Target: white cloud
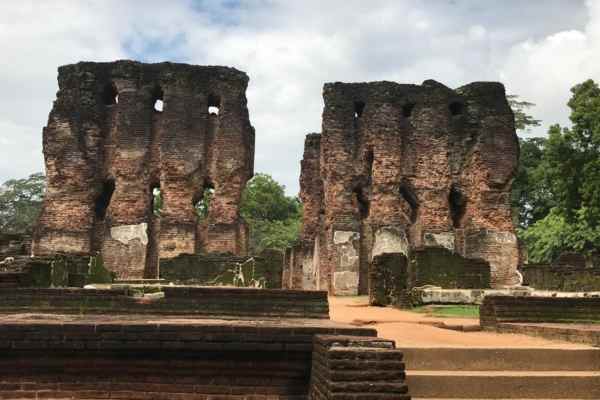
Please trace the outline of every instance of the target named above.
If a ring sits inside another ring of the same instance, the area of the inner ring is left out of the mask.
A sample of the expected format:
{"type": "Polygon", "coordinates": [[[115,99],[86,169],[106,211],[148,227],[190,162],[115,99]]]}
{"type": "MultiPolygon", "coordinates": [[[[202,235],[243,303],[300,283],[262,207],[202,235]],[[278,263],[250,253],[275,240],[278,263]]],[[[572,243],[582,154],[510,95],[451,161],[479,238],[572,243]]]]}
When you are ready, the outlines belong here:
{"type": "Polygon", "coordinates": [[[537,104],[533,111],[536,117],[543,120],[543,128],[535,130],[536,135],[545,133],[547,126],[554,123],[569,125],[568,112],[566,104],[571,94],[569,89],[576,84],[590,78],[600,80],[600,3],[596,1],[589,1],[587,5],[589,12],[589,21],[583,30],[564,30],[549,35],[539,40],[530,39],[515,44],[509,51],[505,65],[500,68],[500,79],[506,82],[508,89],[526,99],[537,104]]]}
{"type": "Polygon", "coordinates": [[[42,169],[41,135],[56,89],[56,69],[58,65],[84,60],[107,60],[136,57],[149,61],[176,60],[200,64],[229,65],[245,71],[251,76],[248,96],[251,121],[256,129],[256,171],[270,173],[287,186],[291,195],[298,190],[299,163],[305,133],[320,130],[323,82],[390,80],[413,83],[432,78],[453,87],[477,80],[503,80],[511,91],[538,105],[535,116],[547,122],[564,121],[567,114],[565,103],[570,85],[589,77],[597,77],[599,15],[597,1],[585,8],[579,1],[551,0],[536,2],[507,1],[500,4],[470,0],[425,3],[417,0],[389,1],[290,1],[244,2],[235,7],[220,1],[145,1],[143,5],[134,1],[73,2],[69,1],[38,2],[30,1],[2,2],[0,9],[0,52],[3,57],[0,73],[4,96],[0,98],[0,181],[42,169]]]}

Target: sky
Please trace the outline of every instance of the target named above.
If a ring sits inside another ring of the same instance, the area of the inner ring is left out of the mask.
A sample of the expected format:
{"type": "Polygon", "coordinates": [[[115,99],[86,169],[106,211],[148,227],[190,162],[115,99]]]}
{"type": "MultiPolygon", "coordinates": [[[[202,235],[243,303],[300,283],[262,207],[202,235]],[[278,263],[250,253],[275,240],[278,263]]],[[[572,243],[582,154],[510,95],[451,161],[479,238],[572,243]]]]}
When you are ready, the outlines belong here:
{"type": "Polygon", "coordinates": [[[502,1],[462,0],[258,0],[254,1],[216,0],[123,0],[71,1],[7,0],[0,3],[0,113],[0,182],[43,170],[42,133],[57,90],[57,66],[82,61],[110,61],[118,59],[133,59],[145,62],[169,61],[205,65],[228,65],[244,71],[251,77],[247,93],[251,124],[256,128],[255,171],[267,173],[286,186],[288,195],[297,194],[304,137],[308,132],[320,132],[323,83],[335,81],[356,82],[387,80],[403,83],[420,83],[427,79],[434,79],[452,88],[474,81],[502,81],[509,92],[537,105],[528,111],[543,124],[527,136],[543,136],[552,123],[569,124],[567,103],[573,85],[590,78],[600,81],[600,0],[506,0],[502,1]]]}

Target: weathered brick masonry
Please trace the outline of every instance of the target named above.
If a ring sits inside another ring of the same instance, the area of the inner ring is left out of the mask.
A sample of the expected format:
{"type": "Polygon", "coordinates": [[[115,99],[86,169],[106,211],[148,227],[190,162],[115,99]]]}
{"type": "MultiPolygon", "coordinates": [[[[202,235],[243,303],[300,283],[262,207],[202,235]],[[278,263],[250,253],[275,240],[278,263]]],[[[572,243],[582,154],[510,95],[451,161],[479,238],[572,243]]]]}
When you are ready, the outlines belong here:
{"type": "Polygon", "coordinates": [[[42,398],[97,399],[111,398],[126,399],[153,399],[206,400],[208,395],[223,399],[305,399],[308,392],[311,369],[312,340],[315,334],[375,335],[375,331],[368,329],[283,321],[234,321],[173,321],[162,317],[160,323],[136,320],[132,317],[97,320],[79,317],[75,320],[61,322],[27,323],[18,320],[0,323],[0,352],[0,398],[38,399],[42,398]]]}
{"type": "Polygon", "coordinates": [[[258,289],[164,287],[165,299],[128,297],[127,290],[61,289],[28,289],[0,290],[0,398],[38,399],[42,398],[97,399],[213,399],[258,400],[322,398],[409,399],[405,382],[402,354],[391,341],[377,338],[375,329],[341,324],[328,320],[327,292],[321,291],[293,291],[258,289]]]}
{"type": "Polygon", "coordinates": [[[58,252],[90,254],[101,251],[107,266],[123,278],[156,277],[158,260],[200,250],[246,254],[247,232],[238,212],[242,189],[253,173],[254,147],[254,131],[249,121],[245,92],[248,82],[247,74],[232,68],[196,66],[172,63],[146,64],[129,61],[119,61],[110,63],[83,62],[58,68],[59,91],[43,135],[47,180],[47,189],[33,247],[36,256],[58,252]],[[194,207],[208,188],[215,189],[207,220],[200,227],[194,207]],[[163,199],[160,219],[153,214],[153,192],[159,188],[163,199]],[[162,111],[154,104],[163,101],[162,111]]]}
{"type": "Polygon", "coordinates": [[[224,288],[164,286],[161,290],[165,293],[163,298],[136,297],[126,289],[116,289],[94,290],[69,288],[65,289],[20,288],[16,289],[0,289],[0,313],[9,314],[34,312],[38,313],[93,314],[182,315],[199,317],[228,318],[308,318],[316,320],[325,320],[329,318],[329,312],[326,292],[314,291],[286,291],[270,289],[224,288]]]}
{"type": "Polygon", "coordinates": [[[287,287],[322,288],[337,294],[367,293],[368,267],[375,257],[385,253],[409,254],[414,248],[443,247],[468,258],[480,258],[490,263],[492,286],[515,283],[515,272],[518,262],[518,246],[511,219],[510,190],[518,159],[518,146],[512,112],[506,100],[503,85],[491,82],[476,82],[454,90],[429,79],[419,86],[384,82],[362,83],[328,83],[323,87],[324,107],[321,134],[309,134],[306,139],[300,184],[304,210],[303,228],[300,243],[288,253],[287,287]]]}
{"type": "Polygon", "coordinates": [[[502,323],[513,322],[552,323],[597,323],[600,318],[600,297],[581,297],[577,298],[561,297],[515,296],[486,296],[480,308],[480,318],[481,326],[485,328],[492,328],[502,323]]]}
{"type": "Polygon", "coordinates": [[[317,335],[314,340],[314,346],[312,360],[312,370],[309,397],[310,400],[376,399],[384,398],[388,399],[411,400],[405,380],[405,368],[402,351],[396,349],[394,341],[371,337],[364,337],[317,335]]]}

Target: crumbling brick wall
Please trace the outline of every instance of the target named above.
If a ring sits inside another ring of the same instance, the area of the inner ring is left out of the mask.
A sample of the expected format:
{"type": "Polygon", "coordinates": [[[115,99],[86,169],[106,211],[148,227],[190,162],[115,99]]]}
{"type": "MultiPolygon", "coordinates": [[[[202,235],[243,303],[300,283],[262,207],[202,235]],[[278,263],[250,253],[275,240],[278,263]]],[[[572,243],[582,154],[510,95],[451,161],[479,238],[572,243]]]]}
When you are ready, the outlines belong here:
{"type": "Polygon", "coordinates": [[[43,134],[43,140],[47,179],[47,190],[34,242],[34,254],[41,255],[58,252],[73,253],[102,253],[107,266],[123,278],[157,277],[157,258],[166,258],[197,251],[199,247],[207,251],[227,251],[238,255],[246,252],[245,226],[239,214],[241,192],[253,173],[254,131],[249,121],[245,92],[249,80],[246,74],[233,68],[196,66],[172,63],[146,64],[129,61],[107,63],[85,62],[59,67],[59,90],[43,134]],[[214,188],[214,194],[204,230],[198,229],[198,220],[194,207],[207,188],[214,188]],[[162,204],[160,219],[153,214],[153,192],[160,188],[162,204]],[[154,108],[158,100],[163,102],[163,110],[154,108]],[[206,238],[199,237],[198,231],[205,232],[206,238]]]}
{"type": "Polygon", "coordinates": [[[504,88],[500,83],[476,82],[453,90],[431,79],[420,85],[409,85],[390,82],[355,83],[329,83],[324,86],[324,106],[321,136],[312,134],[307,137],[302,165],[301,196],[304,203],[303,242],[314,244],[311,256],[316,263],[312,286],[338,294],[365,293],[369,265],[374,257],[386,253],[409,254],[412,248],[442,247],[468,258],[481,258],[490,263],[492,286],[498,286],[515,283],[515,273],[518,262],[518,248],[511,217],[510,198],[511,185],[518,161],[518,144],[512,112],[506,100],[504,88]]]}

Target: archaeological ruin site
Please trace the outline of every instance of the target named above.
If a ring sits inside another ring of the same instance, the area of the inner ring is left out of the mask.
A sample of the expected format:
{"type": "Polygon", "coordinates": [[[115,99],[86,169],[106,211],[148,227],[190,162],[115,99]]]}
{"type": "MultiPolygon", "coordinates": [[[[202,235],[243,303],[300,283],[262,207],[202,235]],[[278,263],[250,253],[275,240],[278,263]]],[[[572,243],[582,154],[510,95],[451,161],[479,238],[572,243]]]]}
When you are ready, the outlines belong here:
{"type": "MultiPolygon", "coordinates": [[[[348,84],[341,83],[325,84],[324,92],[323,130],[321,134],[309,134],[306,139],[301,176],[301,196],[305,208],[301,242],[292,252],[290,287],[329,290],[336,294],[367,294],[370,265],[379,263],[382,256],[393,254],[396,262],[409,269],[408,258],[431,247],[446,249],[448,257],[457,254],[467,259],[482,259],[491,278],[487,283],[495,287],[515,284],[519,253],[511,217],[510,191],[518,160],[518,144],[511,111],[506,100],[503,85],[496,83],[475,83],[453,90],[429,79],[420,86],[384,82],[348,84]]],[[[446,268],[443,254],[438,254],[440,270],[446,268]]]]}
{"type": "Polygon", "coordinates": [[[123,60],[112,62],[82,62],[58,68],[58,91],[42,136],[47,182],[41,213],[32,235],[0,235],[0,399],[394,400],[404,399],[600,399],[600,282],[600,260],[565,253],[552,265],[529,264],[516,234],[511,207],[511,188],[519,163],[519,146],[513,115],[501,82],[475,82],[453,89],[431,79],[419,85],[390,82],[324,83],[322,130],[306,136],[299,180],[303,211],[301,232],[293,247],[251,253],[250,231],[239,210],[243,191],[254,174],[255,133],[247,107],[248,74],[233,68],[169,63],[148,64],[123,60]],[[420,310],[448,305],[476,309],[476,322],[419,314],[420,310]],[[446,339],[442,342],[426,342],[423,332],[446,339]],[[509,343],[495,347],[501,337],[509,343]]]}
{"type": "Polygon", "coordinates": [[[59,252],[85,254],[101,253],[107,267],[121,278],[158,278],[158,257],[168,258],[201,251],[228,252],[239,255],[246,254],[247,231],[239,213],[239,203],[242,190],[253,174],[254,146],[254,131],[249,121],[245,92],[248,82],[246,74],[231,68],[190,66],[178,64],[143,64],[125,61],[113,63],[82,63],[59,68],[59,91],[44,132],[44,153],[48,176],[47,193],[33,248],[34,255],[44,255],[59,252]],[[207,221],[202,225],[198,223],[194,209],[207,189],[214,189],[214,198],[207,221]],[[161,190],[162,206],[160,220],[153,212],[154,190],[161,190]],[[155,110],[156,102],[169,105],[163,109],[155,110]]]}

